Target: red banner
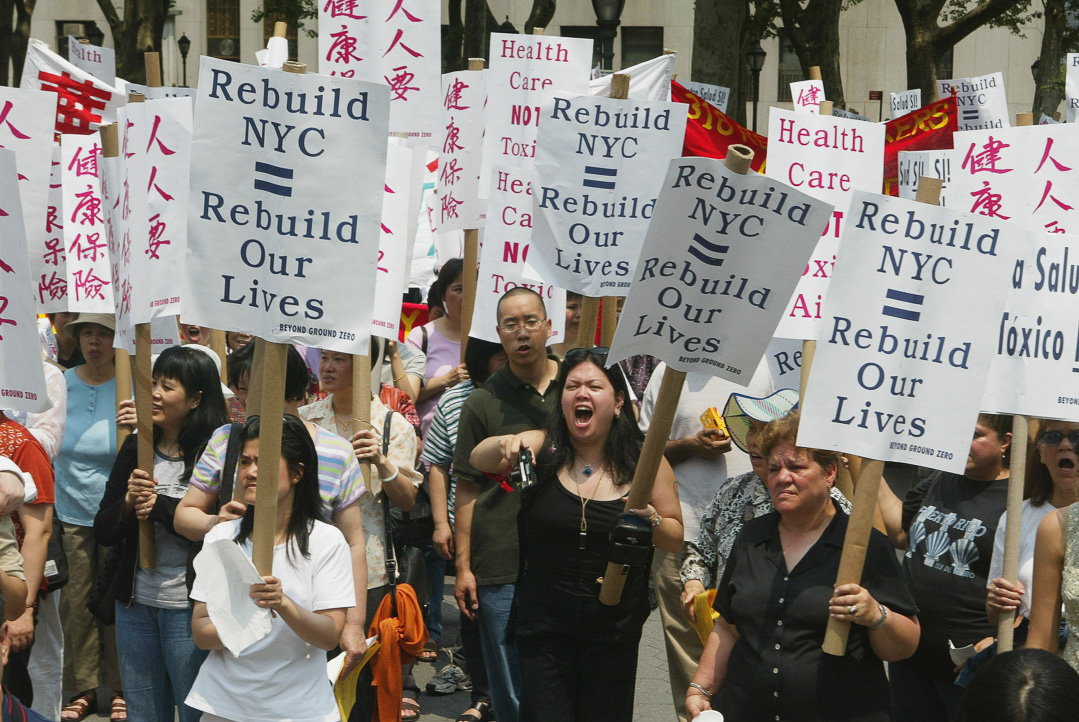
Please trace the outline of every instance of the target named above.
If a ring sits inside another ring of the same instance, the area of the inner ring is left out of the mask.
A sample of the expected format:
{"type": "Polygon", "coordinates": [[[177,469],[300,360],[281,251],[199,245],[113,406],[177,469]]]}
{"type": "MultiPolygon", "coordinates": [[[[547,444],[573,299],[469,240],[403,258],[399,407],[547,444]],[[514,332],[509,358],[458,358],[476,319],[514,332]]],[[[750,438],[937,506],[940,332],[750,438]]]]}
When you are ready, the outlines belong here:
{"type": "Polygon", "coordinates": [[[725,159],[728,147],[733,144],[743,144],[755,151],[751,167],[754,171],[762,172],[766,160],[767,138],[744,128],[714,106],[672,80],[672,100],[690,105],[683,150],[683,156],[692,156],[725,159]]]}
{"type": "Polygon", "coordinates": [[[884,180],[883,191],[885,195],[898,196],[898,152],[903,151],[921,151],[947,149],[953,149],[953,134],[957,127],[957,103],[953,95],[890,121],[886,125],[886,141],[884,153],[884,180]]]}

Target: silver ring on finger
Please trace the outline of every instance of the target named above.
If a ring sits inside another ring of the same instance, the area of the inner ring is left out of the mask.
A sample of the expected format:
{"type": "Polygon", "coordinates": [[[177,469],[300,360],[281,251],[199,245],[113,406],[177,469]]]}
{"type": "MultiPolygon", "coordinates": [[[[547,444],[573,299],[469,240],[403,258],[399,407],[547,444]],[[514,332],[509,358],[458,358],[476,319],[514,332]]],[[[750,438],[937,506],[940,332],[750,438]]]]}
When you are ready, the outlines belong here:
{"type": "Polygon", "coordinates": [[[851,604],[853,605],[849,605],[848,609],[848,613],[851,615],[855,615],[857,612],[857,605],[851,604]]]}

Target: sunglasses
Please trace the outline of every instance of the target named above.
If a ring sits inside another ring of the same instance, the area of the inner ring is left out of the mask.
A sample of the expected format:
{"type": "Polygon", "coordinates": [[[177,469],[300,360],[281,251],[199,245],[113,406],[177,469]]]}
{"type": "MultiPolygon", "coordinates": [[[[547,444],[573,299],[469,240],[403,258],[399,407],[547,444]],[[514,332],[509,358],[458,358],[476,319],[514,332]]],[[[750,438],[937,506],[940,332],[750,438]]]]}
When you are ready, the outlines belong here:
{"type": "Polygon", "coordinates": [[[1039,442],[1048,446],[1058,446],[1066,437],[1072,447],[1079,448],[1079,429],[1070,431],[1066,434],[1058,430],[1050,430],[1043,433],[1039,442]]]}
{"type": "Polygon", "coordinates": [[[591,348],[575,348],[568,351],[565,355],[564,359],[567,364],[574,365],[590,358],[594,359],[602,368],[606,368],[609,351],[609,347],[598,346],[591,348]]]}

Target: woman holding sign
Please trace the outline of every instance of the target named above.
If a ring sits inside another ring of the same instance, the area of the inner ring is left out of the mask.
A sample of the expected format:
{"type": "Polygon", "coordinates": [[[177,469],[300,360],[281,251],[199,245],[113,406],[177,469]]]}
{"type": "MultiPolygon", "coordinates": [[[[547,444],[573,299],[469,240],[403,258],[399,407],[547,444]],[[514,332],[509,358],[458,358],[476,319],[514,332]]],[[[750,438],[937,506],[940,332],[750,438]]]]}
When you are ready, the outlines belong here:
{"type": "Polygon", "coordinates": [[[837,452],[797,447],[798,412],[768,425],[758,438],[761,452],[768,460],[767,488],[776,511],[747,522],[736,538],[717,591],[715,607],[719,614],[686,697],[687,716],[692,718],[713,707],[737,722],[772,720],[888,722],[891,718],[889,692],[882,662],[903,659],[915,651],[919,632],[916,607],[902,579],[891,545],[881,533],[871,533],[861,584],[834,586],[848,522],[830,493],[841,460],[837,452]],[[829,616],[852,623],[845,656],[827,656],[821,648],[829,616]]]}
{"type": "MultiPolygon", "coordinates": [[[[518,612],[516,634],[523,684],[520,708],[520,722],[543,720],[631,720],[638,649],[643,624],[648,615],[647,584],[650,561],[631,570],[620,603],[611,607],[598,601],[599,583],[609,560],[609,539],[622,511],[644,437],[626,403],[630,394],[619,366],[606,367],[607,349],[574,349],[567,353],[558,378],[560,409],[550,417],[545,430],[490,438],[475,448],[470,461],[480,471],[505,474],[515,467],[521,448],[537,449],[535,484],[524,489],[518,521],[522,562],[516,597],[518,612]]],[[[651,504],[632,512],[651,521],[654,545],[669,551],[681,549],[683,528],[673,472],[664,460],[656,480],[651,504]]]]}

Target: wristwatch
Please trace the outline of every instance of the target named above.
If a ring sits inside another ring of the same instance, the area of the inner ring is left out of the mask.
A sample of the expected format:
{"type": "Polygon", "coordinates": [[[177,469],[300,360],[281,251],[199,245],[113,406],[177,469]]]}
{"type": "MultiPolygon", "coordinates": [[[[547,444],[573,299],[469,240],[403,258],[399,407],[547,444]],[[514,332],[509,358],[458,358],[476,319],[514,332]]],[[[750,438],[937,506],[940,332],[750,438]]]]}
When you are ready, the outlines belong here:
{"type": "Polygon", "coordinates": [[[886,622],[888,614],[887,608],[882,604],[878,604],[879,610],[881,615],[879,620],[875,623],[867,627],[871,631],[876,630],[882,627],[886,622]]]}

